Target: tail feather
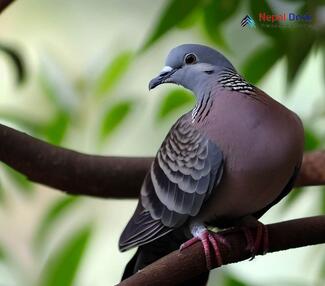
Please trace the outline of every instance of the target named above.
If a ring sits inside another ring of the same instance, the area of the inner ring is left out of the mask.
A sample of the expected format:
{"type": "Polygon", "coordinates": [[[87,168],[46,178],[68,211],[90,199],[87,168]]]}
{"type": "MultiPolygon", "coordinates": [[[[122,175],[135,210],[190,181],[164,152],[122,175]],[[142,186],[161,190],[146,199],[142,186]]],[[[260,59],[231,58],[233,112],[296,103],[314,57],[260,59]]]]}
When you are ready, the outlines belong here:
{"type": "MultiPolygon", "coordinates": [[[[126,266],[122,278],[123,281],[141,269],[157,260],[173,251],[178,249],[182,243],[186,241],[186,238],[183,231],[174,231],[150,243],[140,246],[137,250],[135,254],[126,266]]],[[[181,284],[180,286],[203,286],[207,284],[209,274],[210,273],[206,272],[181,284]]]]}

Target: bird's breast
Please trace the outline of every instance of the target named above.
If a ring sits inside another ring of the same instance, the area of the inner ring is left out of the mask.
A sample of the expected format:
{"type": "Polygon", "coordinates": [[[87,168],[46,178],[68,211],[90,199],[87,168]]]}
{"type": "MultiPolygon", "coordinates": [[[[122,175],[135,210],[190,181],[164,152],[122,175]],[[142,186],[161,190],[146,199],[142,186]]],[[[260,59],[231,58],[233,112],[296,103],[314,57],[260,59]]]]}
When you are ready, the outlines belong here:
{"type": "Polygon", "coordinates": [[[214,141],[222,150],[225,160],[225,172],[220,184],[214,191],[207,207],[202,210],[203,216],[210,217],[240,216],[253,213],[263,208],[274,200],[280,194],[292,175],[295,167],[301,160],[303,148],[303,132],[301,124],[295,114],[271,99],[268,103],[256,101],[241,95],[232,94],[221,96],[215,99],[207,121],[200,127],[210,139],[214,141]]]}

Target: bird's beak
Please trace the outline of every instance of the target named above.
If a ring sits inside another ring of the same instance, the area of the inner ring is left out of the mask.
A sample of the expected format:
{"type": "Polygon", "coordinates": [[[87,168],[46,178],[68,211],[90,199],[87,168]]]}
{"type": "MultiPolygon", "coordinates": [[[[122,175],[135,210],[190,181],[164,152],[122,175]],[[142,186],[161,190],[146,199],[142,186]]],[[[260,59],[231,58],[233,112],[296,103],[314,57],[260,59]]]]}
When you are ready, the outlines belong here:
{"type": "MultiPolygon", "coordinates": [[[[153,89],[154,88],[163,83],[167,82],[168,78],[178,69],[173,69],[173,68],[169,66],[165,66],[162,70],[157,77],[153,78],[149,83],[149,90],[153,89]]],[[[169,80],[168,82],[170,82],[169,80]]]]}

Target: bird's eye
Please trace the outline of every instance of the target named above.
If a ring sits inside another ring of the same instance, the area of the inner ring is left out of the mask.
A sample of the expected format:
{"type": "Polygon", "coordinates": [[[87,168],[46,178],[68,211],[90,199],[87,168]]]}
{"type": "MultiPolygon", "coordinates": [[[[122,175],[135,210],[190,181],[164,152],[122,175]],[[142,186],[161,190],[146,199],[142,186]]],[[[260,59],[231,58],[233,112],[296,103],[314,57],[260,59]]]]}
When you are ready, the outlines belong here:
{"type": "Polygon", "coordinates": [[[197,58],[195,54],[190,53],[190,54],[185,55],[184,62],[187,64],[195,64],[197,62],[197,58]]]}

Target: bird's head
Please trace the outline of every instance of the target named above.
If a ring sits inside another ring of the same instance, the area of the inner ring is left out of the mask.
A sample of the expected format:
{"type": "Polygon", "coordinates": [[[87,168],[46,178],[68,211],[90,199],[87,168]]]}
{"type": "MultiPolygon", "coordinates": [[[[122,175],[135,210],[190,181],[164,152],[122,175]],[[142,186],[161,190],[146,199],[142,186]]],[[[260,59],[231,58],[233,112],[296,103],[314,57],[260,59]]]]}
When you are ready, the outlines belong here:
{"type": "Polygon", "coordinates": [[[195,92],[204,83],[215,74],[225,69],[230,69],[235,70],[232,64],[219,52],[207,46],[196,44],[183,44],[172,49],[166,59],[165,66],[159,74],[159,75],[151,80],[149,84],[149,89],[152,89],[161,84],[166,83],[172,83],[180,85],[195,92]]]}

